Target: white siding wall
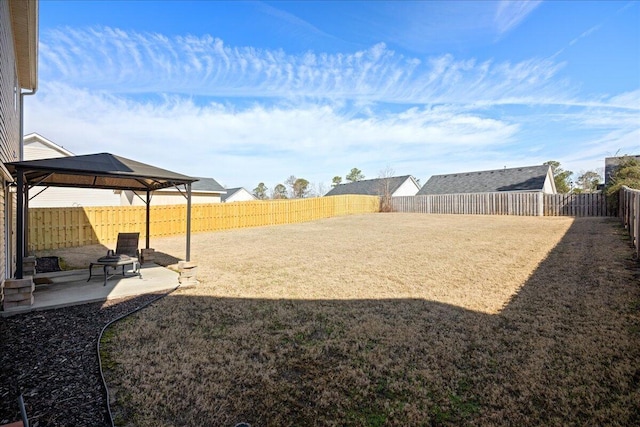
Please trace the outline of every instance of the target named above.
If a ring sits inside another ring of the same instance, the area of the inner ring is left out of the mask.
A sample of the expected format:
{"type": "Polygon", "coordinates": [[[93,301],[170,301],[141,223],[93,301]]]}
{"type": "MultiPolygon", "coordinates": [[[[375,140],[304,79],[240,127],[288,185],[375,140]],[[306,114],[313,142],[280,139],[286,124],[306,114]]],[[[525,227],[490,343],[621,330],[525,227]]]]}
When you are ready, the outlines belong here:
{"type": "Polygon", "coordinates": [[[224,201],[227,203],[237,202],[244,201],[253,201],[257,199],[250,193],[245,189],[243,188],[238,191],[232,195],[227,197],[228,198],[224,201]]]}
{"type": "MultiPolygon", "coordinates": [[[[13,36],[11,28],[9,5],[7,1],[0,1],[0,146],[0,161],[4,163],[18,160],[20,149],[20,102],[17,75],[13,36]]],[[[12,210],[7,198],[6,186],[8,177],[4,177],[4,173],[0,173],[0,184],[3,188],[0,192],[0,213],[2,220],[0,227],[0,281],[10,276],[13,270],[14,256],[7,252],[13,252],[13,247],[10,243],[6,230],[12,230],[12,210]]]]}
{"type": "Polygon", "coordinates": [[[61,188],[51,187],[36,196],[35,196],[43,187],[35,187],[30,190],[30,197],[34,197],[29,202],[29,208],[46,207],[78,207],[101,206],[120,206],[120,196],[113,191],[115,190],[97,189],[73,188],[61,188]]]}
{"type": "Polygon", "coordinates": [[[37,140],[30,138],[32,139],[25,139],[24,152],[24,161],[50,158],[54,158],[67,157],[68,155],[45,144],[37,140]]]}
{"type": "MultiPolygon", "coordinates": [[[[175,192],[166,192],[161,190],[152,194],[151,203],[152,206],[186,204],[186,199],[182,194],[175,192]]],[[[192,193],[192,204],[199,204],[220,203],[221,201],[220,195],[216,193],[192,193]]],[[[123,191],[121,195],[121,204],[124,206],[144,206],[144,202],[130,191],[123,191]]],[[[143,199],[146,197],[145,193],[138,193],[143,199]]]]}
{"type": "Polygon", "coordinates": [[[555,194],[551,183],[552,177],[547,177],[547,179],[545,181],[543,188],[543,193],[548,194],[555,194]]]}
{"type": "Polygon", "coordinates": [[[392,197],[403,196],[415,196],[419,189],[414,183],[412,179],[408,178],[393,194],[392,197]]]}

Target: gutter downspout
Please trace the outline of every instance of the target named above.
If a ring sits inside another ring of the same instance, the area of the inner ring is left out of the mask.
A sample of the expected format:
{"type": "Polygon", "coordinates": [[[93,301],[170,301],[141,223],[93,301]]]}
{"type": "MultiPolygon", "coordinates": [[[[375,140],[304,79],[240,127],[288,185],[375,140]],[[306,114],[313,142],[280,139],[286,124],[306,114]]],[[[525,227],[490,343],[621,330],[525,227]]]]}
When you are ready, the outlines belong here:
{"type": "MultiPolygon", "coordinates": [[[[28,213],[28,202],[23,199],[28,196],[24,193],[24,182],[22,182],[23,187],[17,192],[17,196],[23,200],[18,200],[17,213],[18,217],[17,226],[16,269],[16,278],[21,279],[23,275],[23,265],[24,258],[27,254],[28,250],[28,232],[29,228],[28,213]]],[[[37,88],[27,92],[20,92],[20,111],[19,130],[20,134],[19,151],[19,161],[24,161],[24,97],[36,94],[37,88]]],[[[18,186],[21,184],[19,179],[18,186]]],[[[23,173],[21,178],[24,178],[23,173]]]]}
{"type": "Polygon", "coordinates": [[[19,126],[20,138],[19,157],[18,161],[24,161],[24,97],[33,95],[37,92],[37,88],[35,88],[31,91],[27,92],[20,92],[20,119],[19,126]]]}

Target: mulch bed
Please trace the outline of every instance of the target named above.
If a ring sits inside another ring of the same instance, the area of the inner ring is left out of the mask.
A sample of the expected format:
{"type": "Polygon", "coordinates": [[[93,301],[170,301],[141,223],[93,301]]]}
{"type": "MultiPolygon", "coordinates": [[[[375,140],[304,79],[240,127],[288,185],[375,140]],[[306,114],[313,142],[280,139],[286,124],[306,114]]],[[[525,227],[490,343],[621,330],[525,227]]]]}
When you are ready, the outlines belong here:
{"type": "Polygon", "coordinates": [[[100,376],[96,346],[100,331],[108,322],[156,298],[156,293],[136,297],[75,306],[53,310],[28,313],[0,319],[0,420],[0,425],[21,420],[17,397],[22,393],[31,427],[56,426],[109,426],[104,391],[100,376]]]}

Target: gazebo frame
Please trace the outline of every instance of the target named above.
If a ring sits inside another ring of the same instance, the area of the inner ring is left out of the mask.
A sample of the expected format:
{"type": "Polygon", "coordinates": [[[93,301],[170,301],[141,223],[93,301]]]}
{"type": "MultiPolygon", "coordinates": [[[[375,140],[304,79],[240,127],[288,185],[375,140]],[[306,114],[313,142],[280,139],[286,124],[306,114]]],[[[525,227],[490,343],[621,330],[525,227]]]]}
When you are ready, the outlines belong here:
{"type": "Polygon", "coordinates": [[[14,178],[17,189],[16,220],[16,253],[17,261],[15,279],[23,279],[23,262],[26,255],[26,245],[28,241],[28,212],[29,190],[34,186],[56,187],[94,188],[132,191],[146,203],[146,248],[149,249],[150,229],[150,211],[151,195],[153,191],[166,188],[184,186],[187,203],[186,246],[186,261],[190,261],[191,221],[191,184],[198,179],[111,154],[107,153],[6,163],[7,168],[14,178]],[[138,192],[146,192],[146,200],[139,196],[138,192]]]}

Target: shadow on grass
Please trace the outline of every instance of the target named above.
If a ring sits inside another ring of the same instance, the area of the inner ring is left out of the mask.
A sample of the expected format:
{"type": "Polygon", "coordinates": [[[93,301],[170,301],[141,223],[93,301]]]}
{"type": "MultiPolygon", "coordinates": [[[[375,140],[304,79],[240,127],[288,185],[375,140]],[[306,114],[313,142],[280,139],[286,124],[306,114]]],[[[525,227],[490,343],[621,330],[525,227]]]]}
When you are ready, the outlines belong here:
{"type": "Polygon", "coordinates": [[[164,252],[160,251],[155,251],[154,256],[154,261],[155,263],[164,267],[173,267],[177,268],[178,262],[182,260],[174,256],[164,252]]]}
{"type": "Polygon", "coordinates": [[[597,218],[577,219],[560,242],[499,314],[489,315],[433,301],[406,299],[360,300],[275,300],[202,297],[179,292],[134,316],[132,320],[117,325],[107,349],[114,364],[108,382],[120,397],[117,406],[119,416],[146,425],[233,425],[244,420],[254,425],[568,425],[640,425],[640,365],[640,288],[633,276],[638,266],[629,258],[630,252],[615,221],[597,218]]]}

